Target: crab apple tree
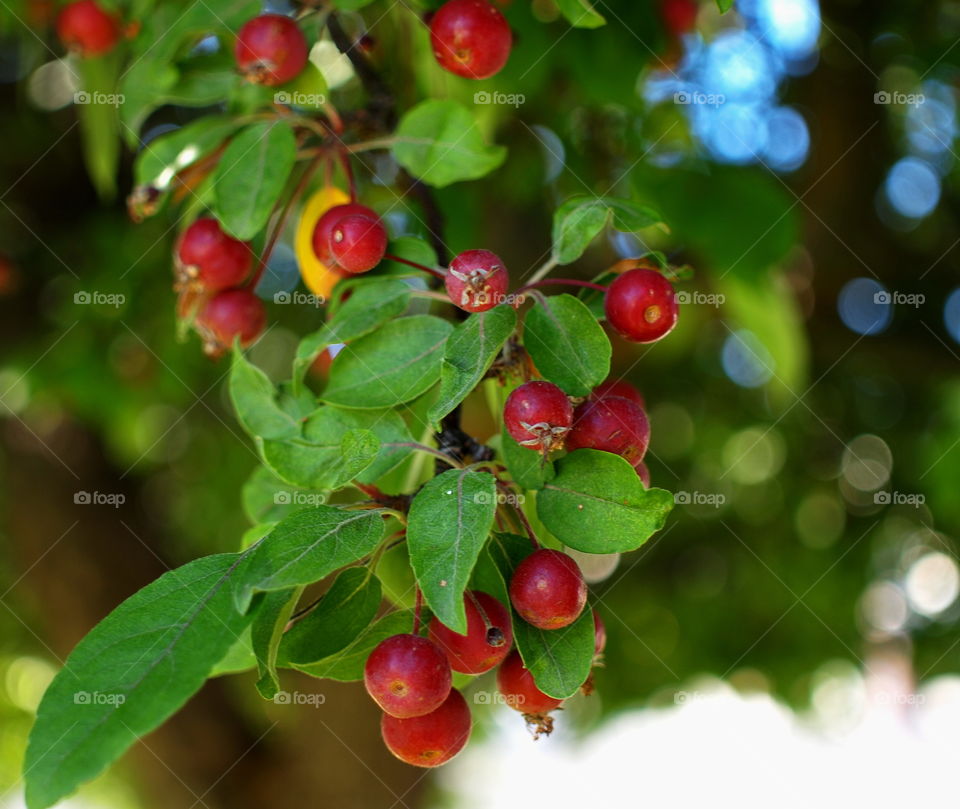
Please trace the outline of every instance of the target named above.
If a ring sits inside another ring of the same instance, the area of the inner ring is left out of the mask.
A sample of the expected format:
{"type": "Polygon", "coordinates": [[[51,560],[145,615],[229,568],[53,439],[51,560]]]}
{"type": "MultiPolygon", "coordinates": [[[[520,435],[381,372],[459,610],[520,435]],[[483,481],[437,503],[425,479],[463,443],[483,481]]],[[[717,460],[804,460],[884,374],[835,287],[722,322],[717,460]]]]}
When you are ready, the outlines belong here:
{"type": "Polygon", "coordinates": [[[174,283],[168,299],[150,301],[175,315],[188,352],[202,348],[225,365],[230,401],[257,461],[244,496],[295,490],[309,505],[277,499],[249,512],[253,526],[234,551],[196,559],[162,576],[120,604],[78,644],[40,703],[25,762],[28,809],[51,807],[113,762],[134,740],[166,720],[210,678],[227,670],[255,672],[258,693],[272,700],[290,671],[363,685],[383,713],[381,731],[387,750],[409,765],[435,768],[466,746],[476,711],[496,710],[473,698],[476,677],[492,670],[504,700],[545,733],[555,710],[587,687],[607,636],[579,567],[567,550],[613,555],[636,550],[665,525],[674,496],[649,484],[650,430],[644,397],[612,367],[614,350],[645,367],[635,345],[665,339],[677,323],[676,272],[658,252],[617,261],[598,237],[607,229],[640,234],[664,225],[657,212],[635,196],[561,196],[548,229],[526,237],[545,258],[531,268],[525,250],[478,220],[448,228],[449,185],[468,197],[471,182],[489,175],[507,183],[506,151],[458,98],[473,79],[510,75],[519,5],[449,0],[425,20],[405,5],[391,10],[384,37],[357,33],[363,3],[297,6],[296,14],[260,14],[257,3],[200,3],[161,49],[149,18],[120,45],[118,19],[89,0],[65,8],[57,25],[64,43],[87,58],[114,48],[115,80],[128,97],[111,129],[136,147],[127,207],[135,221],[157,216],[169,231],[174,283]],[[406,45],[422,50],[418,80],[402,84],[397,39],[426,24],[406,45]],[[336,47],[355,82],[342,88],[313,59],[336,47]],[[232,62],[211,76],[192,49],[213,39],[232,62]],[[147,125],[181,102],[193,112],[177,115],[143,146],[147,125]],[[78,690],[124,696],[117,704],[75,705],[78,690]],[[400,550],[406,588],[393,587],[384,571],[400,550]],[[161,86],[189,67],[200,72],[191,88],[161,86]],[[440,87],[438,76],[453,89],[446,96],[420,97],[423,87],[440,87]],[[577,262],[581,277],[562,277],[560,269],[577,262]],[[274,328],[291,351],[277,354],[274,328]],[[287,304],[309,298],[308,313],[287,304]]]}

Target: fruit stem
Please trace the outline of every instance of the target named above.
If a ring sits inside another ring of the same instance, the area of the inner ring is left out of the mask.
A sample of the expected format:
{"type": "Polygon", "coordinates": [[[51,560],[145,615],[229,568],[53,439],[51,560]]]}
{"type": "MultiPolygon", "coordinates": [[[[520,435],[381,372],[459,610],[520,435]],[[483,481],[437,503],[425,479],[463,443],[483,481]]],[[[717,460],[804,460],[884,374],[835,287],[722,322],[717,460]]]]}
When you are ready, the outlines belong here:
{"type": "Polygon", "coordinates": [[[574,279],[558,278],[554,279],[552,278],[529,283],[517,290],[516,294],[519,295],[531,289],[554,285],[563,285],[587,288],[597,290],[603,292],[607,292],[607,287],[599,284],[574,279]]]}
{"type": "Polygon", "coordinates": [[[554,267],[558,266],[557,260],[553,257],[552,257],[537,269],[528,282],[528,286],[535,284],[537,282],[546,276],[554,267]]]}
{"type": "Polygon", "coordinates": [[[384,447],[405,447],[429,454],[434,456],[451,466],[458,468],[463,468],[463,465],[455,458],[429,446],[415,442],[392,442],[381,445],[384,447]]]}
{"type": "Polygon", "coordinates": [[[442,280],[445,279],[445,273],[443,273],[438,270],[416,262],[411,261],[389,253],[384,254],[384,259],[393,261],[404,264],[428,273],[442,280]]]}
{"type": "MultiPolygon", "coordinates": [[[[511,502],[509,496],[507,499],[523,526],[535,550],[539,549],[541,546],[529,521],[521,506],[515,502],[511,502]]],[[[497,487],[507,495],[513,494],[509,487],[497,480],[497,487]]]]}
{"type": "Polygon", "coordinates": [[[276,244],[283,232],[295,202],[301,197],[314,173],[320,164],[322,157],[318,155],[306,167],[293,191],[284,204],[260,255],[257,268],[251,279],[245,286],[254,291],[265,270],[269,259],[276,244]]]}
{"type": "Polygon", "coordinates": [[[344,150],[340,150],[338,154],[347,180],[351,203],[356,203],[357,197],[356,185],[354,175],[350,161],[349,155],[344,150]]]}
{"type": "Polygon", "coordinates": [[[413,622],[413,627],[412,634],[418,635],[420,631],[422,606],[423,600],[422,591],[418,585],[416,588],[414,613],[413,622]]]}

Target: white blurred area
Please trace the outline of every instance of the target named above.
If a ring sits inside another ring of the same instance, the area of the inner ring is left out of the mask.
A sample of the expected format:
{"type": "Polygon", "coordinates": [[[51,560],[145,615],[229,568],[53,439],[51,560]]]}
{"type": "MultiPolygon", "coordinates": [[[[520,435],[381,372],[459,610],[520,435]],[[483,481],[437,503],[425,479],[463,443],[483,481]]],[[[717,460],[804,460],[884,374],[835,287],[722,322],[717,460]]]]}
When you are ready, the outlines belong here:
{"type": "Polygon", "coordinates": [[[438,775],[443,793],[435,806],[462,809],[526,809],[530,807],[710,807],[826,809],[956,806],[956,756],[960,746],[960,676],[934,678],[915,691],[908,665],[896,656],[879,656],[867,661],[867,675],[845,662],[828,663],[814,675],[812,709],[799,716],[764,693],[744,695],[718,680],[698,682],[668,706],[629,712],[577,736],[561,718],[552,737],[533,741],[518,714],[499,706],[495,726],[487,739],[474,741],[460,757],[438,775]]]}

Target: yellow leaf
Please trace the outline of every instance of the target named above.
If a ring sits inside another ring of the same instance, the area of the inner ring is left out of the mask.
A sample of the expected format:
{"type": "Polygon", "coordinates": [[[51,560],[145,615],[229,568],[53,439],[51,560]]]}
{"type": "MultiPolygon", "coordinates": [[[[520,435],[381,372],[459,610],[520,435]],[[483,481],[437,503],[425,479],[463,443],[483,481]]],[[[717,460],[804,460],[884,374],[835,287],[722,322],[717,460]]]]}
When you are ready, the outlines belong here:
{"type": "Polygon", "coordinates": [[[347,203],[351,200],[345,192],[334,186],[324,186],[311,195],[304,205],[297,226],[294,242],[295,252],[302,278],[306,286],[316,295],[325,298],[329,298],[333,288],[343,275],[320,261],[313,250],[312,237],[315,225],[321,216],[332,207],[347,203]]]}

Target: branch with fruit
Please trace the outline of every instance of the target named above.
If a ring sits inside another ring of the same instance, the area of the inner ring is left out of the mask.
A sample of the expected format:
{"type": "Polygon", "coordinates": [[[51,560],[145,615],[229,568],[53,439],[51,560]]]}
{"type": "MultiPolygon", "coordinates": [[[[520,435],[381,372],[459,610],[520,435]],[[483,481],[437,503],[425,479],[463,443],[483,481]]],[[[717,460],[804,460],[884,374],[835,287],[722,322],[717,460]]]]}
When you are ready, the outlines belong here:
{"type": "MultiPolygon", "coordinates": [[[[631,198],[571,196],[554,211],[550,258],[516,284],[504,259],[485,248],[464,249],[447,263],[440,211],[430,189],[484,176],[503,163],[504,150],[485,141],[471,112],[453,100],[427,99],[396,116],[389,88],[328,4],[304,7],[296,18],[273,14],[249,17],[250,3],[190,5],[185,22],[162,6],[125,42],[120,18],[87,0],[66,7],[57,26],[63,42],[98,69],[85,71],[129,90],[161,61],[182,76],[196,44],[210,35],[233,40],[231,78],[223,84],[221,108],[140,145],[128,207],[135,221],[182,206],[173,263],[178,316],[213,358],[232,353],[229,385],[232,404],[261,461],[242,494],[252,524],[238,551],[201,558],[169,572],[121,604],[78,645],[43,697],[26,758],[27,801],[31,809],[48,807],[103,770],[139,737],[167,719],[211,676],[253,669],[261,695],[276,700],[283,668],[341,681],[361,681],[383,711],[382,734],[388,749],[407,763],[430,768],[448,761],[466,744],[473,721],[466,701],[476,677],[495,668],[498,692],[540,733],[550,732],[553,712],[578,691],[592,691],[591,670],[603,653],[606,632],[573,554],[614,554],[637,549],[663,526],[674,497],[652,485],[644,460],[651,434],[643,397],[632,385],[610,375],[612,347],[602,322],[626,341],[651,345],[673,330],[679,313],[672,282],[678,274],[659,253],[623,260],[588,281],[550,275],[579,259],[605,229],[634,232],[662,224],[656,212],[631,198]],[[325,308],[324,322],[300,340],[288,379],[275,383],[243,352],[270,327],[261,286],[277,243],[292,240],[302,280],[325,308]],[[388,155],[400,194],[419,201],[425,233],[396,232],[385,209],[364,198],[375,183],[363,154],[388,155]],[[310,59],[315,40],[327,29],[368,91],[367,103],[350,109],[335,107],[323,74],[310,59]],[[469,435],[457,416],[465,401],[486,405],[493,435],[469,435]],[[158,25],[178,42],[157,47],[158,25]],[[77,693],[106,696],[80,704],[77,693]]],[[[485,0],[449,0],[426,20],[432,54],[443,69],[470,80],[492,76],[508,61],[513,34],[504,16],[485,0]]],[[[115,110],[117,130],[136,143],[142,122],[175,92],[154,83],[115,110]]],[[[574,24],[597,27],[588,3],[559,3],[574,24]]]]}

